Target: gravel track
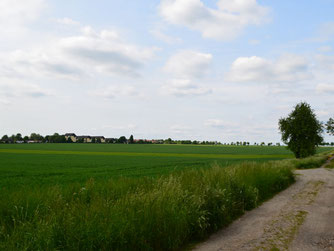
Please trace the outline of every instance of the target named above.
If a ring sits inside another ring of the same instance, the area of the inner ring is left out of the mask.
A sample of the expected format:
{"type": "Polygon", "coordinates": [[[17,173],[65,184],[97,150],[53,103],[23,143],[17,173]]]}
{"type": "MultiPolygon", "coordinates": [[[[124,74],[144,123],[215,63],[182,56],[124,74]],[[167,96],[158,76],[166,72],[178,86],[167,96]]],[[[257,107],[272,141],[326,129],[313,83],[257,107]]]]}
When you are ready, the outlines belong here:
{"type": "Polygon", "coordinates": [[[330,162],[328,162],[322,167],[317,169],[301,170],[297,170],[296,183],[274,197],[257,208],[247,213],[229,226],[213,235],[206,241],[196,246],[194,250],[202,251],[231,250],[299,250],[303,251],[314,250],[323,250],[334,251],[334,169],[328,169],[324,167],[330,162]]]}

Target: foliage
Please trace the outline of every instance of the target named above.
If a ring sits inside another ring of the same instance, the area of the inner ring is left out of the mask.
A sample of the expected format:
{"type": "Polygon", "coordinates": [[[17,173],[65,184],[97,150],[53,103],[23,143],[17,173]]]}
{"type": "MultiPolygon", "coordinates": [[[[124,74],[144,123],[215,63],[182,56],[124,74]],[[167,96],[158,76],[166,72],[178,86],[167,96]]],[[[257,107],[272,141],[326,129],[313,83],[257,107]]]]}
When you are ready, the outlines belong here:
{"type": "Polygon", "coordinates": [[[119,143],[123,144],[127,143],[127,140],[125,136],[121,136],[118,140],[117,143],[119,143]]]}
{"type": "Polygon", "coordinates": [[[334,161],[333,161],[328,165],[326,166],[327,168],[334,169],[334,161]]]}
{"type": "Polygon", "coordinates": [[[133,144],[134,142],[134,138],[132,134],[129,139],[129,144],[133,144]]]}
{"type": "Polygon", "coordinates": [[[323,130],[321,122],[318,121],[314,113],[309,104],[302,102],[295,106],[294,110],[291,112],[287,118],[281,118],[279,121],[279,127],[282,134],[282,138],[283,142],[287,144],[288,148],[294,153],[296,158],[303,158],[312,155],[316,152],[316,147],[322,143],[323,139],[321,135],[323,130]]]}
{"type": "Polygon", "coordinates": [[[330,118],[326,124],[326,128],[327,132],[328,133],[334,136],[334,119],[332,118],[330,118]]]}
{"type": "Polygon", "coordinates": [[[44,137],[39,134],[35,133],[31,133],[30,138],[30,140],[39,141],[43,141],[44,139],[44,137]]]}
{"type": "Polygon", "coordinates": [[[52,134],[54,135],[49,135],[45,136],[45,141],[49,143],[66,143],[66,139],[64,135],[60,135],[57,133],[52,134]]]}

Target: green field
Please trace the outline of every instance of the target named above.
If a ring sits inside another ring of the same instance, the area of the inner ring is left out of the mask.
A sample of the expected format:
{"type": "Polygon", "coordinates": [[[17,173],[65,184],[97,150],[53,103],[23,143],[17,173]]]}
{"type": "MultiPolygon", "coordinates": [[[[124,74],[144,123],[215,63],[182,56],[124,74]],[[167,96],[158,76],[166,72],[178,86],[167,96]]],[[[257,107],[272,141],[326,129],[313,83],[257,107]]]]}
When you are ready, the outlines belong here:
{"type": "MultiPolygon", "coordinates": [[[[214,163],[224,166],[241,161],[261,161],[275,160],[294,157],[289,150],[283,147],[237,146],[205,146],[183,145],[139,145],[105,144],[17,144],[13,145],[7,144],[0,144],[0,187],[19,187],[22,185],[36,185],[67,184],[75,182],[83,183],[91,178],[106,180],[114,177],[127,176],[125,177],[156,176],[161,175],[192,168],[192,169],[209,167],[214,163]]],[[[321,152],[329,150],[331,148],[318,148],[321,152]]]]}
{"type": "MultiPolygon", "coordinates": [[[[293,168],[313,168],[321,166],[327,158],[327,154],[299,160],[268,161],[294,157],[285,147],[223,146],[153,145],[73,144],[25,144],[8,145],[2,144],[0,150],[0,250],[179,250],[190,242],[201,240],[241,216],[245,211],[253,209],[294,182],[293,168]]],[[[324,152],[333,148],[319,148],[318,152],[324,152]]]]}

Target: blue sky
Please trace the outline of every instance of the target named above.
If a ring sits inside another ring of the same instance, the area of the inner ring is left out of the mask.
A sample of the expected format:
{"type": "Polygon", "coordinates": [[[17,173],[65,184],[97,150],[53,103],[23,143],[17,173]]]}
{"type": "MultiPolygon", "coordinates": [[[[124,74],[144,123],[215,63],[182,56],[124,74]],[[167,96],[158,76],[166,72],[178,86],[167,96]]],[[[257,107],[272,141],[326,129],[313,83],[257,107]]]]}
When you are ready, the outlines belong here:
{"type": "MultiPolygon", "coordinates": [[[[298,102],[305,101],[311,104],[321,121],[325,121],[334,116],[334,33],[334,0],[303,1],[209,0],[112,1],[52,0],[0,0],[0,127],[3,134],[38,132],[44,134],[74,132],[78,134],[104,135],[110,137],[128,136],[132,134],[137,138],[162,138],[234,141],[279,142],[280,138],[277,124],[280,117],[287,115],[298,102]]],[[[326,135],[326,140],[334,140],[326,135]]]]}

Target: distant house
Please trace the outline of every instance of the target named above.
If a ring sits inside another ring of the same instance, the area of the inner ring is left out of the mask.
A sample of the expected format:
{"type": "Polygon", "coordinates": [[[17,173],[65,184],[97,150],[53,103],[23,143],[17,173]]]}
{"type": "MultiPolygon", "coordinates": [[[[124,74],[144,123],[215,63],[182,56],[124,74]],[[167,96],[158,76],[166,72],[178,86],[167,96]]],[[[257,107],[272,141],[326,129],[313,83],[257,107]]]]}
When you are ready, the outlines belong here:
{"type": "Polygon", "coordinates": [[[0,141],[1,143],[12,144],[13,143],[13,139],[9,138],[5,139],[0,141]]]}
{"type": "Polygon", "coordinates": [[[73,133],[66,133],[65,136],[66,141],[68,141],[69,137],[72,141],[72,142],[76,142],[77,140],[77,136],[73,133]]]}
{"type": "Polygon", "coordinates": [[[104,136],[91,136],[92,140],[94,137],[96,143],[99,139],[101,143],[105,143],[106,142],[106,138],[105,140],[104,136]]]}
{"type": "Polygon", "coordinates": [[[105,137],[103,136],[91,136],[87,135],[77,136],[76,134],[72,133],[67,133],[64,135],[67,142],[69,138],[70,140],[71,138],[72,142],[82,143],[86,143],[97,142],[106,143],[107,141],[105,137]]]}
{"type": "Polygon", "coordinates": [[[76,136],[77,141],[80,142],[87,143],[91,143],[92,141],[92,137],[87,135],[83,135],[85,136],[76,136]]]}

